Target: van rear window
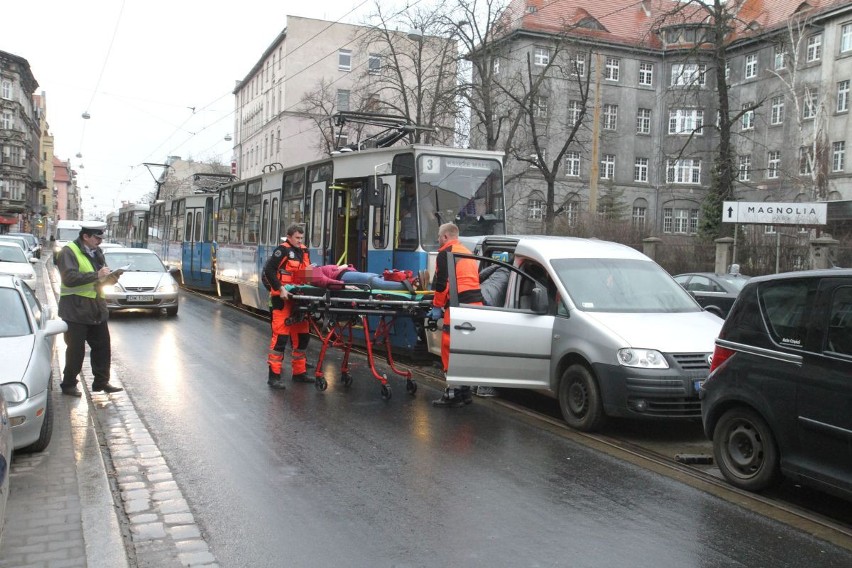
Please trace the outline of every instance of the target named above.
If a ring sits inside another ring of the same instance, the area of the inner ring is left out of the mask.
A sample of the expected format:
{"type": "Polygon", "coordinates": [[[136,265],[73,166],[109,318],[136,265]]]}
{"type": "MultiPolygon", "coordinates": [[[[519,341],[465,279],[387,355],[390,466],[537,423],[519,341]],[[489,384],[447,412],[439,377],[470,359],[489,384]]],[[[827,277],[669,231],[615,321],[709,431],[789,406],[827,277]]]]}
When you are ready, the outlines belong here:
{"type": "Polygon", "coordinates": [[[793,348],[802,349],[806,336],[807,316],[811,309],[818,281],[814,280],[797,280],[775,283],[771,282],[761,286],[759,290],[759,298],[771,337],[777,344],[793,348]]]}

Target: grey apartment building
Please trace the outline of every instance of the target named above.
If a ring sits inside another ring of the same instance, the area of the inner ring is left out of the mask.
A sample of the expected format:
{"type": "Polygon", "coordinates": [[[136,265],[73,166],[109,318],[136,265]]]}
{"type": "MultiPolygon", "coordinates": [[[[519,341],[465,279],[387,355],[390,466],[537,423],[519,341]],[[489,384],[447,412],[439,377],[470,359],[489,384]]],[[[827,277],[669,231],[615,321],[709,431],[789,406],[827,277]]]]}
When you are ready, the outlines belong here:
{"type": "MultiPolygon", "coordinates": [[[[505,31],[487,53],[495,80],[511,87],[510,77],[536,77],[536,71],[547,68],[547,78],[528,104],[534,105],[536,132],[545,147],[545,159],[557,155],[585,103],[584,121],[560,164],[553,207],[569,226],[605,202],[611,207],[615,198],[635,227],[650,235],[695,235],[703,202],[711,183],[719,142],[717,65],[710,42],[700,42],[713,31],[707,12],[696,10],[674,13],[686,5],[664,0],[592,2],[588,0],[513,0],[502,21],[505,31]],[[577,77],[587,77],[588,95],[581,98],[577,77]],[[559,58],[558,65],[547,66],[553,57],[559,58]]],[[[852,4],[846,0],[730,0],[725,4],[731,28],[724,41],[726,56],[724,72],[730,110],[732,154],[737,170],[735,198],[748,201],[802,202],[852,199],[852,179],[846,146],[852,139],[849,111],[852,74],[852,4]]],[[[506,147],[507,215],[510,232],[541,232],[546,185],[540,171],[516,157],[530,150],[528,124],[498,150],[506,147]]],[[[472,145],[483,145],[476,123],[471,132],[472,145]]]]}

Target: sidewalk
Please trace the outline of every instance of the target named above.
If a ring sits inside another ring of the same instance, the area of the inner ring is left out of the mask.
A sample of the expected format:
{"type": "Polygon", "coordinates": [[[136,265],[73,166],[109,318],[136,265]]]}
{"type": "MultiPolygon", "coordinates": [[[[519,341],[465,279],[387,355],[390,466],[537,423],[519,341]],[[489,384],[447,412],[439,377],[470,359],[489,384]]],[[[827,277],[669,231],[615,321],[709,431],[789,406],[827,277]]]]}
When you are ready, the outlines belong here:
{"type": "MultiPolygon", "coordinates": [[[[88,394],[80,399],[62,395],[58,388],[61,372],[60,361],[65,348],[61,337],[57,336],[53,369],[51,403],[54,414],[53,436],[45,452],[30,454],[15,454],[10,471],[10,493],[7,503],[3,541],[0,547],[0,567],[53,567],[128,568],[128,556],[111,487],[94,424],[93,410],[88,394]]],[[[56,314],[56,297],[48,274],[49,268],[44,260],[35,266],[41,271],[37,293],[40,300],[56,314]]],[[[87,358],[83,373],[87,377],[92,377],[87,358]]]]}

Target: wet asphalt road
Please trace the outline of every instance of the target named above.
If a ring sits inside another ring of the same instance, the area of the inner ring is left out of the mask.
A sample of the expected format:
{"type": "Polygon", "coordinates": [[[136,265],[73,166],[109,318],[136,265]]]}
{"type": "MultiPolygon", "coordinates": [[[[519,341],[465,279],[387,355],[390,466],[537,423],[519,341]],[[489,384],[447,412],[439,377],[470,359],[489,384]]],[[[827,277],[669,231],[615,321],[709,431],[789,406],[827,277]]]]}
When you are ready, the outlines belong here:
{"type": "MultiPolygon", "coordinates": [[[[391,380],[393,398],[381,400],[378,385],[358,357],[352,387],[343,387],[329,367],[329,390],[318,393],[312,385],[294,384],[283,392],[269,391],[265,385],[268,324],[229,308],[184,294],[178,318],[118,313],[111,322],[115,368],[170,467],[221,566],[551,566],[592,567],[851,566],[852,553],[673,480],[597,452],[516,419],[494,405],[480,403],[461,409],[435,409],[429,402],[440,394],[422,382],[416,396],[407,395],[403,379],[391,380]]],[[[327,359],[335,363],[341,355],[332,349],[327,359]]]]}

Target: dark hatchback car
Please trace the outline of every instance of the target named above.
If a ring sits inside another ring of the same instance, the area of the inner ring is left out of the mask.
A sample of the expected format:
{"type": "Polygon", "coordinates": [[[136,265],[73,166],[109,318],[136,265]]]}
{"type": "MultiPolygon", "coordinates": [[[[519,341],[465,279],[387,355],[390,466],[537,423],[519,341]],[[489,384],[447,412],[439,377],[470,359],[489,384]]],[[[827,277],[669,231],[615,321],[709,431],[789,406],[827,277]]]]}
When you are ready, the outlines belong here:
{"type": "Polygon", "coordinates": [[[750,277],[739,274],[719,274],[703,273],[685,273],[674,276],[675,281],[685,288],[706,310],[715,313],[724,319],[727,315],[740,292],[750,277]]]}
{"type": "Polygon", "coordinates": [[[771,485],[782,474],[798,482],[814,486],[852,500],[852,269],[833,269],[790,273],[753,278],[745,286],[723,326],[714,351],[710,374],[701,389],[703,429],[713,443],[715,459],[724,477],[732,484],[745,490],[759,491],[771,485]]]}

